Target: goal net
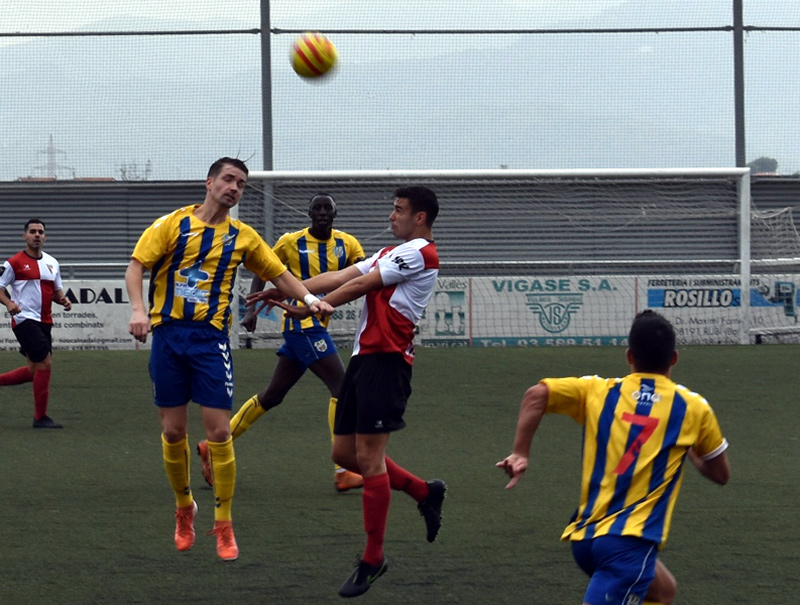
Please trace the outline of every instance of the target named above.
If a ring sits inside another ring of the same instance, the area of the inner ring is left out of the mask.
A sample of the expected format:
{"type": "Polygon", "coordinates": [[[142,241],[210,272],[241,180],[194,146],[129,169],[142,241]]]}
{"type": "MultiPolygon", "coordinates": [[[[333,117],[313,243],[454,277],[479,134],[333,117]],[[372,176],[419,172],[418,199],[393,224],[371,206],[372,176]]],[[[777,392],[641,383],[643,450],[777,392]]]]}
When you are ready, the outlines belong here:
{"type": "MultiPolygon", "coordinates": [[[[796,284],[800,276],[800,241],[790,211],[760,212],[751,206],[748,169],[722,169],[538,171],[508,170],[444,171],[251,172],[247,191],[240,204],[239,217],[257,228],[272,245],[281,234],[308,226],[307,202],[315,193],[327,192],[337,200],[338,214],[334,227],[358,237],[368,256],[382,247],[396,244],[387,225],[396,187],[419,183],[436,191],[442,207],[434,228],[441,264],[436,290],[418,329],[418,344],[432,346],[623,345],[633,316],[645,308],[657,309],[674,323],[681,343],[705,344],[746,343],[775,334],[796,335],[796,284]]],[[[273,347],[281,342],[279,313],[262,314],[255,334],[240,332],[242,346],[273,347]]],[[[338,309],[329,329],[341,344],[350,345],[360,307],[360,300],[338,309]]],[[[250,275],[241,274],[240,294],[249,290],[250,275]]]]}

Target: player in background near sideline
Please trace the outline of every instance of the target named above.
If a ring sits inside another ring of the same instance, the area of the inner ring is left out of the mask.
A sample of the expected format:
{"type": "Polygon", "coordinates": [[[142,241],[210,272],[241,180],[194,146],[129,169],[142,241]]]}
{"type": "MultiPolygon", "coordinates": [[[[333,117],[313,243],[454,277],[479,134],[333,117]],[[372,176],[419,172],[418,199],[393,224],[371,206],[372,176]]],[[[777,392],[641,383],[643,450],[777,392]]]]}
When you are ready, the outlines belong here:
{"type": "MultiPolygon", "coordinates": [[[[404,491],[416,501],[425,521],[428,541],[433,543],[439,531],[446,486],[442,480],[425,481],[406,471],[385,454],[391,432],[405,428],[403,417],[411,390],[414,329],[434,291],[440,263],[431,228],[440,208],[434,192],[422,186],[397,188],[389,220],[394,237],[405,243],[384,248],[370,258],[340,271],[324,273],[303,282],[314,293],[329,292],[323,300],[335,307],[365,296],[356,334],[353,353],[346,372],[336,411],[332,457],[336,463],[363,476],[362,511],[368,543],[354,570],[340,588],[339,596],[354,597],[365,593],[373,582],[388,569],[383,547],[392,489],[404,491]]],[[[293,316],[301,319],[310,314],[309,309],[278,303],[293,316]]],[[[248,295],[248,302],[277,299],[273,290],[248,295]]]]}
{"type": "MultiPolygon", "coordinates": [[[[284,343],[277,352],[278,360],[268,387],[247,400],[233,417],[230,424],[231,434],[234,441],[245,432],[267,411],[279,405],[308,368],[326,385],[331,395],[328,407],[328,421],[332,440],[336,405],[345,370],[337,349],[327,330],[330,318],[313,316],[300,320],[285,315],[283,331],[284,343]]],[[[312,225],[299,231],[283,234],[273,247],[273,251],[295,277],[302,280],[330,271],[343,269],[364,258],[364,252],[359,242],[351,235],[333,228],[333,222],[337,214],[336,202],[331,195],[318,193],[310,199],[308,210],[312,225]]],[[[362,487],[363,483],[361,476],[336,465],[334,475],[336,489],[341,492],[362,487]]],[[[201,441],[197,447],[203,466],[203,475],[209,484],[213,482],[208,456],[207,441],[201,441]]],[[[255,331],[257,320],[255,309],[251,305],[241,323],[250,332],[255,331]]],[[[266,283],[256,276],[252,279],[251,292],[260,292],[266,283]]],[[[295,305],[303,303],[291,301],[295,305]]]]}
{"type": "Polygon", "coordinates": [[[231,505],[234,492],[236,465],[229,425],[234,392],[233,369],[228,332],[232,323],[231,304],[236,269],[241,264],[264,279],[272,281],[285,295],[303,300],[316,312],[333,310],[327,303],[320,303],[284,266],[253,228],[229,216],[229,211],[239,202],[247,181],[248,169],[241,160],[225,157],[211,164],[206,181],[207,192],[203,204],[184,207],[158,219],[144,231],[134,250],[126,274],[126,284],[132,308],[129,331],[141,343],[152,329],[153,339],[149,367],[155,403],[159,410],[162,427],[162,452],[166,472],[176,498],[176,528],[174,537],[177,550],[188,550],[195,542],[194,520],[198,510],[190,486],[190,451],[187,430],[189,400],[200,404],[214,478],[215,526],[218,558],[227,561],[236,559],[239,553],[232,527],[231,505]],[[142,281],[146,268],[150,271],[149,312],[144,302],[142,281]]]}
{"type": "Polygon", "coordinates": [[[44,222],[38,219],[30,219],[24,226],[23,239],[27,247],[3,263],[0,275],[0,301],[11,316],[12,329],[20,345],[20,352],[27,357],[27,365],[0,375],[0,387],[33,382],[34,408],[33,428],[64,428],[61,424],[55,422],[47,414],[52,363],[52,302],[62,305],[66,311],[71,311],[71,303],[63,293],[60,266],[55,258],[43,251],[46,235],[44,222]],[[11,298],[6,291],[6,287],[11,289],[11,298]]]}
{"type": "Polygon", "coordinates": [[[670,371],[677,361],[675,330],[665,318],[648,309],[637,315],[630,330],[627,360],[633,372],[622,379],[606,379],[595,376],[576,378],[547,378],[527,390],[521,404],[512,454],[496,464],[512,477],[505,489],[514,487],[528,468],[531,441],[545,412],[566,414],[583,426],[581,502],[561,539],[570,541],[575,562],[591,578],[582,603],[590,605],[672,604],[676,590],[676,580],[656,554],[666,541],[687,455],[703,476],[723,486],[731,476],[726,451],[728,446],[710,404],[701,396],[670,380],[670,371]]]}

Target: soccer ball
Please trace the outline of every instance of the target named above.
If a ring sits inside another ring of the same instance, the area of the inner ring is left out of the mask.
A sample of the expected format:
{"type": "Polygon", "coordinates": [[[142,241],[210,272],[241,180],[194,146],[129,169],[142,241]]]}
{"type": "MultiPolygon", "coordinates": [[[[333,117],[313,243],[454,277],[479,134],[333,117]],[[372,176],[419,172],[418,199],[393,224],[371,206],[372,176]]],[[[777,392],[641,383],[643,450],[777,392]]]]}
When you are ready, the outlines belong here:
{"type": "Polygon", "coordinates": [[[294,71],[303,78],[317,78],[329,73],[336,63],[338,55],[335,47],[328,38],[317,32],[306,32],[294,42],[291,57],[291,64],[294,71]]]}

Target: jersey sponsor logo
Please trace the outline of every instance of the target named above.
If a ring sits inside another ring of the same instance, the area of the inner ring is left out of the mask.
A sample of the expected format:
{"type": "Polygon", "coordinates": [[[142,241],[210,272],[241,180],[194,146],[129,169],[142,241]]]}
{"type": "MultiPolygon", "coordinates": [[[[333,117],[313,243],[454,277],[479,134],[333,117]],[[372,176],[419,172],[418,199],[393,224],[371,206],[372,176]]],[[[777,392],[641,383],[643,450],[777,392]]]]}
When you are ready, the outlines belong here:
{"type": "Polygon", "coordinates": [[[632,398],[640,404],[642,405],[651,406],[657,403],[661,400],[661,395],[655,392],[654,387],[646,384],[642,384],[640,389],[632,393],[632,398]]]}
{"type": "Polygon", "coordinates": [[[185,299],[189,302],[194,303],[206,304],[208,299],[209,293],[199,288],[198,283],[209,279],[209,274],[201,269],[201,263],[199,261],[190,267],[185,268],[179,271],[179,275],[186,278],[186,282],[175,282],[175,295],[185,299]]]}
{"type": "Polygon", "coordinates": [[[410,269],[409,265],[406,263],[402,257],[399,256],[392,259],[392,261],[397,265],[400,270],[406,270],[410,269]]]}

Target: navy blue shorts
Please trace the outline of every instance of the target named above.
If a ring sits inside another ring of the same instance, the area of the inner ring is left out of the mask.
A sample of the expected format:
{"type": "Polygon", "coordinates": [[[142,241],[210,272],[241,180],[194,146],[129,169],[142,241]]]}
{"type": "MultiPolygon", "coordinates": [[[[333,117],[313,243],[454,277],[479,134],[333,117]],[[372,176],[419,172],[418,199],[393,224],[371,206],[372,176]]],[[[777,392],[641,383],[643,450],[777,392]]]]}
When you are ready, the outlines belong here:
{"type": "Polygon", "coordinates": [[[227,333],[208,325],[195,322],[174,321],[159,325],[153,331],[149,369],[153,387],[155,405],[162,407],[179,407],[191,400],[203,406],[228,410],[232,409],[234,389],[233,376],[233,362],[227,333]]]}
{"type": "Polygon", "coordinates": [[[571,542],[573,556],[577,564],[591,578],[584,597],[584,602],[593,605],[628,605],[642,602],[650,585],[654,578],[658,547],[656,543],[629,536],[601,536],[590,540],[571,542]]]}
{"type": "Polygon", "coordinates": [[[406,362],[401,353],[376,353],[374,354],[356,355],[350,358],[337,403],[333,434],[339,435],[388,433],[406,427],[403,417],[411,390],[412,366],[406,362]]]}
{"type": "Polygon", "coordinates": [[[313,327],[304,330],[290,331],[283,331],[284,343],[277,352],[278,355],[283,355],[299,364],[305,371],[318,360],[339,353],[327,330],[321,327],[313,327]]]}
{"type": "Polygon", "coordinates": [[[25,356],[32,362],[37,363],[45,360],[52,351],[52,335],[51,337],[52,324],[48,324],[32,319],[26,319],[17,324],[12,330],[20,344],[20,353],[25,356]]]}

